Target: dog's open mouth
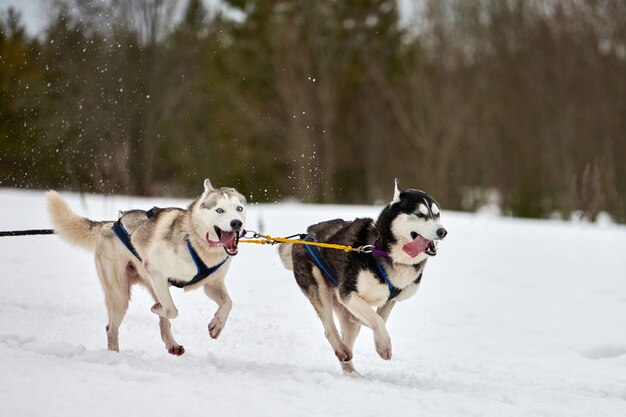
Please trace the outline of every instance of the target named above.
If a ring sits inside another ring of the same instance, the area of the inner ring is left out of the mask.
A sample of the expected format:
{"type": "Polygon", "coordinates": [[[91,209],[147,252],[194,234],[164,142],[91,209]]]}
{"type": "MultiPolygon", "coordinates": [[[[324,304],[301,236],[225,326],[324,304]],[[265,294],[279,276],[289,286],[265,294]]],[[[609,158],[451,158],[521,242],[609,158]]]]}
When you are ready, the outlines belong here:
{"type": "Polygon", "coordinates": [[[223,246],[224,250],[229,256],[233,256],[237,255],[238,251],[238,232],[231,231],[227,232],[220,229],[219,227],[215,226],[214,228],[218,238],[217,242],[209,240],[209,234],[207,233],[205,238],[210,246],[223,246]]]}
{"type": "Polygon", "coordinates": [[[436,242],[424,238],[416,232],[411,232],[412,241],[402,246],[402,250],[410,256],[414,258],[423,252],[430,256],[435,256],[437,253],[437,247],[436,242]]]}

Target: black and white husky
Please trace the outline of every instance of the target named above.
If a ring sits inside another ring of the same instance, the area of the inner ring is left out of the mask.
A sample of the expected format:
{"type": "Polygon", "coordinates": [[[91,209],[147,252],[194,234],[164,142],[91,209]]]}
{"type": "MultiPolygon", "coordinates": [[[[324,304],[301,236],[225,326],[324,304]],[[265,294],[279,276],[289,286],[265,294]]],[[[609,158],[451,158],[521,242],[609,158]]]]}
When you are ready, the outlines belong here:
{"type": "Polygon", "coordinates": [[[93,221],[76,215],[58,193],[51,191],[47,194],[48,211],[57,233],[69,242],[92,250],[95,254],[96,267],[104,292],[109,319],[106,329],[109,350],[119,351],[118,329],[125,315],[129,303],[131,286],[136,283],[145,286],[156,301],[151,311],[159,316],[161,337],[169,353],[181,356],[185,349],[176,342],[171,333],[170,319],[176,318],[178,314],[169,290],[170,285],[190,290],[202,287],[207,296],[218,304],[218,308],[208,327],[210,337],[217,338],[223,329],[232,306],[232,302],[226,290],[224,280],[233,256],[237,253],[238,236],[246,216],[246,198],[232,188],[214,188],[208,179],[204,181],[204,191],[200,198],[191,203],[188,209],[170,208],[121,212],[118,221],[93,221]]]}
{"type": "Polygon", "coordinates": [[[392,355],[391,341],[385,325],[387,319],[396,302],[404,300],[414,295],[420,283],[427,259],[437,254],[437,241],[444,238],[447,232],[440,222],[440,206],[434,199],[424,192],[412,189],[401,190],[397,178],[393,200],[384,208],[376,221],[370,218],[357,219],[349,222],[341,219],[329,220],[308,227],[306,240],[348,245],[354,247],[373,245],[373,253],[346,252],[333,249],[316,249],[310,246],[286,244],[280,244],[279,252],[285,267],[293,270],[296,281],[313,306],[323,323],[325,335],[339,360],[344,372],[354,372],[352,349],[362,323],[372,329],[376,350],[383,359],[390,360],[392,355]],[[337,315],[341,328],[341,338],[335,325],[333,311],[337,315]]]}

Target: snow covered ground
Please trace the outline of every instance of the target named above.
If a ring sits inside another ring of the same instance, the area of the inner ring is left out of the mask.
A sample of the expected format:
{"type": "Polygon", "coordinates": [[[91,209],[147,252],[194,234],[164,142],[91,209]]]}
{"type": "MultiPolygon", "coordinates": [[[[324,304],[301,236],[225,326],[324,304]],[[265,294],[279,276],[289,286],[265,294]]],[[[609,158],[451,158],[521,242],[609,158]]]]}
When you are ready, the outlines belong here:
{"type": "MultiPolygon", "coordinates": [[[[218,341],[209,338],[206,327],[216,307],[201,292],[172,291],[181,315],[173,322],[174,335],[187,348],[184,357],[171,357],[160,342],[157,318],[149,311],[152,301],[144,290],[137,288],[120,333],[121,354],[106,351],[104,302],[90,254],[64,244],[55,236],[0,238],[0,416],[167,416],[198,415],[233,416],[609,416],[626,416],[626,227],[486,217],[444,211],[441,218],[450,235],[440,246],[439,255],[429,261],[421,288],[415,297],[396,306],[388,324],[394,351],[393,361],[385,362],[376,355],[370,329],[363,329],[355,348],[355,364],[363,378],[343,376],[310,304],[301,294],[290,272],[283,269],[273,247],[243,244],[226,280],[234,305],[228,324],[218,341]]],[[[375,216],[381,207],[345,206],[312,206],[289,204],[251,206],[247,227],[275,235],[298,233],[312,222],[337,217],[375,216]]],[[[42,193],[0,189],[0,230],[49,227],[42,193]]],[[[118,209],[187,204],[183,201],[65,194],[76,211],[93,219],[114,218],[118,209]]]]}

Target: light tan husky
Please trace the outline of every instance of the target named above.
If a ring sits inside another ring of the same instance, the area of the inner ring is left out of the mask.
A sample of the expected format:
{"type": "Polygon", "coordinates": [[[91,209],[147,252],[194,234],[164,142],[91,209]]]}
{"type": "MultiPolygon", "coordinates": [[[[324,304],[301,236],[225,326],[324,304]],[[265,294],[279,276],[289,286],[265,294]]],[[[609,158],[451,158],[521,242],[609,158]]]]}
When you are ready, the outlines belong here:
{"type": "Polygon", "coordinates": [[[161,337],[169,353],[175,355],[182,355],[185,349],[172,337],[170,320],[177,317],[178,311],[172,300],[169,287],[173,285],[188,290],[202,287],[209,298],[218,304],[218,308],[208,327],[211,338],[217,338],[223,329],[232,306],[232,302],[225,287],[224,280],[233,256],[237,254],[238,235],[242,229],[246,214],[246,199],[233,188],[214,188],[208,179],[204,181],[204,191],[201,197],[191,203],[187,209],[171,208],[122,212],[118,221],[93,221],[79,216],[72,211],[65,200],[55,190],[47,193],[48,210],[56,232],[68,242],[94,251],[97,272],[104,291],[109,320],[106,329],[109,350],[119,351],[118,331],[129,304],[131,286],[136,283],[145,286],[156,302],[150,310],[159,316],[161,337]]]}

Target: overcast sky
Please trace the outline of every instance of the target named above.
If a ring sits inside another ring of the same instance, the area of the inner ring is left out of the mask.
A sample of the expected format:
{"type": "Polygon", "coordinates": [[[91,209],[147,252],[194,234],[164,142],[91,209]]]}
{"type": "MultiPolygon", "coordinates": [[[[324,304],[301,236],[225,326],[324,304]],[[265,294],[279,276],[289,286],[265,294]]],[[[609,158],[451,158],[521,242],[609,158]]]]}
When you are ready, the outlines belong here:
{"type": "MultiPolygon", "coordinates": [[[[46,23],[47,16],[46,9],[48,7],[48,0],[0,0],[0,11],[4,11],[10,6],[12,6],[22,13],[22,20],[25,24],[28,32],[31,34],[35,34],[42,30],[46,23]]],[[[420,0],[398,0],[400,11],[406,13],[411,7],[413,5],[420,2],[420,0]]],[[[205,0],[206,3],[214,3],[220,0],[205,0]]],[[[186,4],[188,0],[178,0],[182,5],[186,4]]]]}
{"type": "Polygon", "coordinates": [[[30,34],[34,34],[40,31],[44,27],[46,20],[46,15],[45,11],[47,6],[47,0],[0,0],[0,11],[5,11],[9,6],[13,6],[14,8],[22,13],[22,21],[25,23],[27,30],[30,34]]]}

